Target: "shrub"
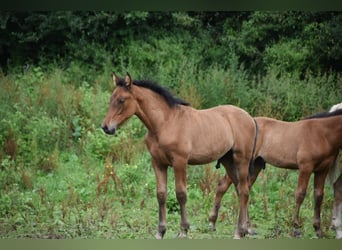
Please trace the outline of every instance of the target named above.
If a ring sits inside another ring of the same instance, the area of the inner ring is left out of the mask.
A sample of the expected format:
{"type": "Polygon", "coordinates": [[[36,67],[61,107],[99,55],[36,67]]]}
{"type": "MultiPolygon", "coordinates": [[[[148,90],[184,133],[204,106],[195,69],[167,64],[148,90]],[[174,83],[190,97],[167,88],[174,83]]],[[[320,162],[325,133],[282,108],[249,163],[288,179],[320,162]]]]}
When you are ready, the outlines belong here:
{"type": "Polygon", "coordinates": [[[292,39],[292,40],[280,42],[267,47],[266,47],[263,58],[265,66],[266,64],[269,69],[275,70],[278,72],[284,74],[298,75],[300,76],[307,71],[307,66],[310,54],[313,52],[304,44],[302,40],[298,39],[292,39]]]}

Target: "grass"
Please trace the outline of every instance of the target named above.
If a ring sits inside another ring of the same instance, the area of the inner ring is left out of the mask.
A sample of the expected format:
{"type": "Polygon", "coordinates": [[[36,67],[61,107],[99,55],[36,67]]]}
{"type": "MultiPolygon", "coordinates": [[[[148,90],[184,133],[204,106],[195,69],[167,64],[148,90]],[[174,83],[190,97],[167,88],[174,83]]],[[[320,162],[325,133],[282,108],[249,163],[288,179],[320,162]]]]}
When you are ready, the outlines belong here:
{"type": "MultiPolygon", "coordinates": [[[[0,78],[0,237],[13,239],[30,238],[154,239],[158,221],[158,207],[155,192],[156,184],[148,153],[143,141],[146,130],[136,116],[120,129],[115,137],[107,136],[100,130],[100,124],[107,110],[109,96],[112,89],[110,78],[103,75],[94,76],[92,85],[80,75],[73,78],[72,71],[82,71],[75,66],[67,72],[57,69],[52,72],[45,72],[39,67],[25,73],[13,73],[0,78]]],[[[225,71],[216,67],[200,74],[193,68],[194,73],[183,79],[185,72],[181,72],[180,86],[174,86],[180,96],[188,100],[198,108],[229,102],[241,106],[255,115],[263,115],[283,119],[294,119],[325,108],[339,99],[338,91],[341,87],[341,78],[325,76],[303,80],[277,77],[273,73],[251,83],[244,76],[243,72],[225,71]],[[299,91],[308,83],[310,97],[299,91]],[[323,86],[329,87],[323,92],[323,86]]],[[[258,234],[246,238],[292,238],[291,222],[297,173],[268,166],[260,175],[252,190],[250,198],[250,214],[253,225],[258,234]]],[[[192,166],[188,168],[188,214],[191,227],[187,238],[200,239],[231,239],[234,233],[238,214],[238,201],[233,187],[224,197],[215,232],[209,230],[208,217],[213,202],[218,179],[224,174],[223,169],[216,170],[213,163],[202,166],[192,166]]],[[[179,231],[180,216],[178,204],[175,196],[173,172],[171,167],[168,174],[167,226],[166,239],[175,239],[179,231]]],[[[301,210],[303,239],[316,238],[312,225],[313,208],[312,183],[310,183],[307,195],[301,210]]],[[[322,224],[327,238],[334,238],[334,233],[329,228],[331,219],[332,189],[326,185],[324,204],[322,208],[322,224]]]]}
{"type": "MultiPolygon", "coordinates": [[[[18,185],[13,184],[10,190],[1,190],[1,238],[88,238],[121,239],[151,239],[156,231],[158,209],[155,194],[155,179],[146,153],[141,153],[141,164],[137,165],[120,164],[115,165],[100,161],[89,162],[85,164],[85,160],[75,154],[69,154],[61,155],[62,160],[56,170],[50,173],[38,172],[36,176],[26,176],[31,179],[32,186],[24,189],[18,185]]],[[[260,176],[252,190],[250,202],[250,215],[257,235],[246,237],[259,239],[272,238],[292,238],[291,221],[297,173],[293,171],[281,170],[269,166],[260,176]]],[[[217,232],[210,232],[207,218],[210,211],[215,193],[216,180],[222,173],[211,165],[189,167],[188,176],[188,202],[187,206],[191,227],[188,238],[201,239],[220,239],[231,238],[234,233],[238,209],[237,198],[233,188],[224,196],[217,224],[217,232]],[[205,191],[202,184],[208,179],[212,180],[205,191]]],[[[169,239],[176,238],[179,229],[180,215],[175,196],[172,169],[169,170],[169,178],[167,214],[168,228],[165,238],[169,239]]],[[[316,238],[312,227],[313,203],[311,182],[308,193],[301,210],[301,217],[303,221],[303,238],[316,238]]],[[[332,190],[327,185],[324,205],[322,211],[322,225],[327,238],[334,238],[334,233],[329,230],[332,204],[332,190]]]]}

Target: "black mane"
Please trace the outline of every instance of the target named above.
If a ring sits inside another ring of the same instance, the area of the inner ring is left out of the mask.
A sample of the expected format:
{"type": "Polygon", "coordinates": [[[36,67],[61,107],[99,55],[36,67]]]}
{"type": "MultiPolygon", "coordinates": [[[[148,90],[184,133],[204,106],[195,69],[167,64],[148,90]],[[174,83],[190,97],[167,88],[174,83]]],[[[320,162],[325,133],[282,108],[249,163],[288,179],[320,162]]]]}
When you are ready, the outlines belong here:
{"type": "MultiPolygon", "coordinates": [[[[172,93],[167,89],[150,80],[133,80],[133,84],[137,86],[147,88],[155,92],[163,97],[170,107],[174,107],[178,105],[190,106],[191,105],[187,102],[181,99],[174,97],[172,93]]],[[[118,83],[117,84],[118,86],[122,86],[122,87],[126,86],[125,83],[124,79],[120,78],[118,83]]]]}
{"type": "Polygon", "coordinates": [[[304,118],[304,119],[308,119],[323,118],[335,116],[340,115],[342,115],[342,109],[338,109],[338,110],[331,112],[328,111],[315,114],[309,116],[304,118]]]}

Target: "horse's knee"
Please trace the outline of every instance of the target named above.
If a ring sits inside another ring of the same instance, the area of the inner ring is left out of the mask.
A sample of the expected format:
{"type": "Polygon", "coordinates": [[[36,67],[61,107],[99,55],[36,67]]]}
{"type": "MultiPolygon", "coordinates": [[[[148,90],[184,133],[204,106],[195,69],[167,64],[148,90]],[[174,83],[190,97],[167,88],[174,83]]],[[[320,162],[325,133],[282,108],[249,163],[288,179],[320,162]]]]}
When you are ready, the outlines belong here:
{"type": "Polygon", "coordinates": [[[157,191],[157,198],[159,205],[163,205],[166,204],[166,192],[164,191],[157,191]]]}
{"type": "Polygon", "coordinates": [[[229,186],[230,186],[231,182],[232,181],[228,178],[230,177],[226,177],[227,176],[223,177],[223,178],[219,180],[217,187],[217,192],[221,193],[225,193],[229,186]]]}
{"type": "Polygon", "coordinates": [[[176,197],[179,203],[179,204],[183,204],[186,203],[187,199],[187,195],[186,191],[182,190],[180,191],[176,191],[176,197]]]}
{"type": "Polygon", "coordinates": [[[248,199],[249,195],[250,188],[249,187],[248,183],[246,182],[241,182],[240,184],[239,182],[238,189],[238,194],[241,199],[248,199]]]}

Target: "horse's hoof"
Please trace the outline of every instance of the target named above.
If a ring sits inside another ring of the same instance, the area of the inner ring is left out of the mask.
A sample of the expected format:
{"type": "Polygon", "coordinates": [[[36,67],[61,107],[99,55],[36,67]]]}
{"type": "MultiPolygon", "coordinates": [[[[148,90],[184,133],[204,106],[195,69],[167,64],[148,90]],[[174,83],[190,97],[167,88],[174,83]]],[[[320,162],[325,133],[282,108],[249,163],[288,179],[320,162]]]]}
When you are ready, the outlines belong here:
{"type": "Polygon", "coordinates": [[[188,237],[187,236],[187,234],[183,232],[180,232],[177,237],[181,239],[188,237]]]}
{"type": "Polygon", "coordinates": [[[316,232],[316,236],[319,238],[323,238],[324,237],[324,233],[320,230],[317,230],[316,232]]]}
{"type": "Polygon", "coordinates": [[[214,223],[212,221],[211,223],[210,221],[209,226],[210,231],[215,232],[216,231],[216,227],[214,223]]]}
{"type": "Polygon", "coordinates": [[[241,239],[240,235],[237,235],[235,234],[233,239],[241,239]]]}
{"type": "Polygon", "coordinates": [[[336,233],[336,239],[342,239],[342,230],[337,230],[336,233]]]}
{"type": "Polygon", "coordinates": [[[299,238],[303,237],[302,236],[302,234],[300,230],[298,229],[294,229],[293,233],[294,237],[299,238]]]}
{"type": "Polygon", "coordinates": [[[250,228],[249,230],[248,228],[248,234],[252,236],[254,235],[258,235],[257,234],[254,230],[250,228]]]}
{"type": "Polygon", "coordinates": [[[246,235],[242,233],[242,234],[238,232],[236,232],[233,239],[240,239],[244,237],[246,235]]]}
{"type": "Polygon", "coordinates": [[[158,239],[163,239],[163,235],[162,234],[158,232],[157,234],[156,232],[155,238],[158,239]]]}

